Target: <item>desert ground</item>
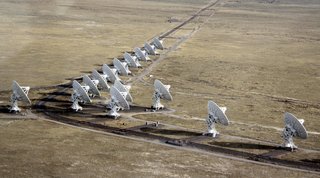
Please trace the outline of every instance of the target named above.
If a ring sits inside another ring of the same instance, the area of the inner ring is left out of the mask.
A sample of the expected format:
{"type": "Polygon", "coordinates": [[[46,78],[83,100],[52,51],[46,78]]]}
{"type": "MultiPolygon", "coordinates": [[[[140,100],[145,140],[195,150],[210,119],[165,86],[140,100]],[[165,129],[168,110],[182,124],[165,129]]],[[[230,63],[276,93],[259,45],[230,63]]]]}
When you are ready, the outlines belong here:
{"type": "MultiPolygon", "coordinates": [[[[142,63],[143,69],[132,69],[133,76],[120,78],[132,85],[131,94],[134,99],[133,105],[146,107],[150,106],[153,89],[152,84],[155,79],[160,79],[163,83],[171,85],[173,102],[162,102],[173,111],[169,113],[135,114],[129,115],[136,119],[121,118],[117,121],[99,120],[100,123],[121,127],[121,125],[134,126],[153,121],[177,126],[189,131],[201,132],[207,130],[204,120],[207,114],[207,101],[212,100],[222,106],[227,106],[227,114],[231,122],[229,127],[218,126],[221,136],[217,141],[207,142],[225,147],[257,153],[266,151],[252,148],[243,149],[235,147],[231,148],[230,143],[238,143],[258,140],[265,144],[282,144],[281,131],[284,126],[283,119],[284,112],[290,112],[305,120],[304,124],[310,134],[307,140],[294,140],[301,150],[284,155],[280,159],[303,160],[312,161],[319,166],[320,154],[320,125],[317,121],[320,115],[320,1],[313,0],[220,0],[215,6],[164,40],[165,47],[175,46],[160,53],[160,57],[152,57],[154,62],[142,63]],[[145,68],[154,65],[143,77],[138,78],[145,68]]],[[[160,1],[146,0],[91,0],[64,0],[46,1],[34,0],[18,1],[2,0],[0,5],[0,104],[2,109],[9,104],[12,80],[31,87],[29,95],[34,104],[42,97],[49,93],[31,89],[57,85],[84,74],[88,74],[94,69],[100,69],[102,64],[111,64],[114,57],[120,58],[125,51],[130,51],[134,48],[171,29],[212,1],[206,0],[164,0],[160,1]]],[[[0,117],[0,177],[285,177],[318,177],[319,173],[295,170],[229,158],[216,154],[210,154],[142,140],[114,135],[50,122],[40,113],[34,112],[31,107],[21,103],[22,109],[33,113],[26,116],[5,113],[1,110],[0,117]]],[[[60,98],[68,104],[68,97],[60,98]]],[[[108,93],[104,91],[103,96],[109,98],[108,93]]],[[[169,135],[155,132],[160,135],[169,135]]]]}

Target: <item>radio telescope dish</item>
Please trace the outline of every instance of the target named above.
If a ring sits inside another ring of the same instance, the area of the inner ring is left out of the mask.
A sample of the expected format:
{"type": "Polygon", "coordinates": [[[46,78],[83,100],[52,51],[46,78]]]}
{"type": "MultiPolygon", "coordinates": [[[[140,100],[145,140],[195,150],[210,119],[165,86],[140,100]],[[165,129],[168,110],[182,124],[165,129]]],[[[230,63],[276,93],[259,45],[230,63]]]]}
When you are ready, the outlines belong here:
{"type": "Polygon", "coordinates": [[[135,48],[134,49],[135,54],[138,58],[139,59],[145,61],[149,61],[150,59],[147,52],[145,50],[141,50],[141,49],[137,47],[135,48]]]}
{"type": "Polygon", "coordinates": [[[145,43],[144,47],[148,54],[152,55],[156,55],[156,47],[153,45],[151,45],[147,43],[145,43]]]}
{"type": "Polygon", "coordinates": [[[100,93],[97,87],[97,86],[99,82],[99,80],[92,80],[87,76],[89,75],[84,75],[83,78],[83,83],[88,86],[89,86],[88,94],[89,92],[90,96],[94,97],[95,96],[100,96],[100,93]]]}
{"type": "Polygon", "coordinates": [[[208,128],[208,134],[212,135],[212,137],[216,137],[219,133],[215,128],[215,124],[217,124],[219,123],[223,125],[228,126],[229,125],[229,121],[226,115],[225,116],[225,111],[228,109],[225,107],[219,107],[216,103],[212,101],[208,101],[208,116],[206,120],[206,121],[208,128]]]}
{"type": "Polygon", "coordinates": [[[82,108],[79,104],[78,102],[87,103],[91,103],[91,100],[88,94],[89,87],[87,86],[82,86],[75,80],[74,80],[72,85],[73,87],[73,92],[71,96],[71,100],[73,103],[71,107],[74,111],[82,110],[82,108]]]}
{"type": "Polygon", "coordinates": [[[155,37],[152,42],[153,46],[154,44],[156,48],[163,50],[164,49],[163,42],[161,39],[160,41],[158,37],[155,37]]]}
{"type": "Polygon", "coordinates": [[[101,89],[105,90],[109,90],[110,88],[110,87],[107,82],[106,77],[108,76],[104,75],[99,74],[95,69],[94,71],[93,69],[92,74],[93,79],[100,81],[99,82],[97,86],[101,89]]]}
{"type": "Polygon", "coordinates": [[[155,80],[154,85],[155,90],[154,92],[153,99],[153,103],[152,108],[154,108],[156,110],[162,109],[165,107],[160,103],[160,99],[164,99],[167,100],[172,101],[173,99],[169,91],[170,87],[170,85],[164,85],[161,81],[157,80],[155,80]]]}
{"type": "Polygon", "coordinates": [[[121,115],[117,112],[121,109],[125,109],[129,110],[130,108],[129,104],[123,95],[118,89],[113,86],[111,86],[110,91],[111,96],[111,100],[109,104],[111,110],[109,111],[108,115],[113,117],[116,118],[120,116],[121,115]]]}
{"type": "Polygon", "coordinates": [[[135,56],[131,56],[129,53],[125,52],[124,57],[125,60],[130,67],[134,67],[137,68],[142,66],[140,64],[137,57],[135,56]]]}
{"type": "Polygon", "coordinates": [[[18,106],[18,101],[22,101],[26,103],[31,104],[31,102],[27,95],[30,89],[30,87],[28,86],[23,86],[23,87],[19,85],[16,81],[13,81],[12,90],[13,90],[13,94],[11,96],[11,107],[9,108],[10,112],[12,111],[16,112],[20,112],[21,110],[18,106]]]}
{"type": "Polygon", "coordinates": [[[125,62],[121,62],[116,58],[114,58],[113,61],[113,63],[115,67],[116,68],[118,73],[121,75],[126,75],[126,76],[130,74],[131,74],[131,72],[128,68],[128,64],[125,62]]]}
{"type": "Polygon", "coordinates": [[[120,80],[117,73],[117,69],[111,69],[107,64],[103,64],[102,71],[103,69],[103,74],[107,75],[106,76],[106,79],[111,82],[114,83],[115,80],[120,80]]]}
{"type": "Polygon", "coordinates": [[[119,90],[120,92],[125,93],[126,93],[125,98],[128,102],[133,102],[133,100],[131,94],[129,92],[131,88],[131,86],[122,84],[119,80],[116,80],[113,86],[119,90]]]}
{"type": "Polygon", "coordinates": [[[303,139],[307,139],[308,135],[306,130],[304,126],[303,125],[304,121],[305,120],[296,118],[293,114],[286,112],[284,116],[285,127],[283,131],[282,136],[284,140],[284,142],[282,146],[287,148],[296,149],[297,147],[293,142],[293,137],[295,137],[303,139]]]}

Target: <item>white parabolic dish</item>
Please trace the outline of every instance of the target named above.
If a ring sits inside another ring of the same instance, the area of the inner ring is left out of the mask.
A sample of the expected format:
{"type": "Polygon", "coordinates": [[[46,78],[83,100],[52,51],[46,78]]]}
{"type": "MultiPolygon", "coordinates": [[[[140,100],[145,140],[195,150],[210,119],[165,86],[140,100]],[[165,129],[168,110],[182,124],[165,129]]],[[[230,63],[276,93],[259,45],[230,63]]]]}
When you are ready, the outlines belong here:
{"type": "Polygon", "coordinates": [[[126,62],[127,62],[130,67],[134,67],[136,68],[141,66],[138,61],[134,61],[139,59],[136,58],[136,56],[131,56],[129,53],[125,52],[124,54],[124,58],[126,62]]]}
{"type": "Polygon", "coordinates": [[[113,83],[114,83],[114,81],[118,79],[118,78],[115,73],[116,72],[112,70],[107,64],[103,64],[102,71],[103,69],[103,73],[107,75],[109,81],[113,83]]]}
{"type": "Polygon", "coordinates": [[[123,107],[121,108],[129,110],[130,108],[129,104],[122,94],[121,94],[119,90],[113,86],[111,86],[110,92],[111,96],[115,102],[116,102],[118,106],[123,107]]]}
{"type": "Polygon", "coordinates": [[[146,52],[143,52],[140,48],[136,47],[135,49],[134,47],[134,51],[137,57],[142,60],[146,61],[150,60],[146,52]]]}
{"type": "Polygon", "coordinates": [[[116,58],[114,58],[113,61],[113,63],[115,67],[119,72],[117,73],[120,73],[122,75],[129,75],[131,73],[128,69],[126,65],[127,65],[127,63],[123,63],[121,62],[116,58]]]}
{"type": "Polygon", "coordinates": [[[15,81],[13,81],[13,86],[12,86],[14,94],[17,96],[18,100],[20,100],[29,104],[31,104],[31,102],[29,98],[23,90],[21,86],[15,81]]]}
{"type": "Polygon", "coordinates": [[[148,54],[152,55],[156,55],[155,48],[150,45],[151,44],[145,43],[144,47],[148,53],[148,54]]]}
{"type": "Polygon", "coordinates": [[[164,99],[171,101],[173,100],[173,99],[169,91],[170,85],[164,85],[161,81],[157,80],[155,80],[154,85],[155,89],[159,91],[158,92],[161,94],[161,98],[164,99]],[[168,88],[166,87],[169,86],[168,88]]]}
{"type": "Polygon", "coordinates": [[[210,115],[210,111],[211,113],[215,113],[213,114],[218,117],[218,119],[221,124],[226,126],[229,125],[229,120],[225,114],[221,109],[216,103],[212,101],[208,101],[208,111],[210,115]]]}
{"type": "Polygon", "coordinates": [[[97,87],[90,78],[86,75],[84,75],[83,78],[83,82],[90,87],[90,89],[94,95],[100,96],[100,93],[97,87]]]}
{"type": "Polygon", "coordinates": [[[290,113],[286,112],[285,115],[285,119],[284,117],[285,124],[292,126],[294,130],[295,129],[296,131],[296,135],[297,133],[298,138],[306,139],[308,136],[307,132],[305,128],[301,122],[293,115],[290,113]]]}
{"type": "Polygon", "coordinates": [[[91,99],[89,97],[87,93],[82,87],[75,79],[73,82],[73,90],[76,90],[77,92],[80,96],[79,96],[84,103],[91,103],[91,99]]]}
{"type": "Polygon", "coordinates": [[[93,78],[99,81],[99,84],[97,84],[101,86],[101,88],[108,90],[110,87],[107,82],[107,80],[103,77],[95,70],[93,70],[92,73],[93,78]]]}
{"type": "Polygon", "coordinates": [[[127,87],[125,86],[118,80],[116,80],[114,84],[115,89],[116,88],[121,92],[125,92],[127,93],[126,98],[127,101],[132,102],[133,102],[132,96],[131,95],[128,89],[129,88],[125,88],[127,87]]]}
{"type": "Polygon", "coordinates": [[[153,43],[156,47],[157,48],[163,50],[164,48],[164,47],[161,40],[160,41],[158,37],[156,37],[153,39],[153,43]]]}

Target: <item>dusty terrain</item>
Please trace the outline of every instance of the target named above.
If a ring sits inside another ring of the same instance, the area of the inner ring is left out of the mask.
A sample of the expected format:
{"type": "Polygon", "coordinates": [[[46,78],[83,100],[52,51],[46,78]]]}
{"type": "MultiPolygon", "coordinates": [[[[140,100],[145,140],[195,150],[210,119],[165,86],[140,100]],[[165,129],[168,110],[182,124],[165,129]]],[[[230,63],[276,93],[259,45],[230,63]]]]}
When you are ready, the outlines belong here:
{"type": "MultiPolygon", "coordinates": [[[[177,38],[187,34],[202,21],[207,22],[175,51],[169,53],[142,81],[134,82],[131,90],[135,105],[146,106],[151,105],[152,83],[155,77],[170,85],[174,101],[163,103],[176,111],[170,115],[159,114],[149,115],[138,115],[134,117],[148,121],[158,121],[183,127],[188,130],[205,131],[205,124],[201,119],[206,117],[207,100],[213,100],[222,106],[228,106],[227,114],[232,122],[230,127],[217,127],[223,135],[218,144],[222,145],[228,142],[244,142],[240,139],[235,141],[234,136],[265,141],[275,144],[282,143],[280,135],[283,125],[283,113],[288,111],[305,120],[305,125],[310,133],[307,140],[295,140],[298,146],[315,152],[298,151],[292,154],[287,154],[283,158],[299,160],[303,158],[315,161],[320,159],[319,126],[317,120],[320,114],[320,55],[319,51],[320,35],[320,2],[311,0],[297,1],[231,0],[223,0],[215,7],[216,13],[211,17],[203,16],[168,38],[164,39],[169,47],[177,38]]],[[[155,36],[175,26],[178,22],[169,23],[168,19],[184,20],[210,1],[173,0],[160,1],[86,1],[43,1],[29,0],[20,2],[4,1],[0,2],[0,80],[1,84],[0,105],[8,105],[8,91],[12,80],[17,80],[22,85],[30,85],[31,87],[55,85],[88,72],[104,63],[111,63],[113,57],[120,57],[124,51],[129,51],[155,36]]],[[[1,113],[0,124],[1,137],[0,142],[0,168],[2,177],[159,177],[284,177],[282,175],[298,177],[314,177],[319,175],[303,172],[294,172],[289,170],[228,159],[217,156],[177,149],[161,145],[96,133],[47,122],[34,115],[34,120],[18,120],[1,113]]],[[[132,122],[124,119],[109,124],[121,127],[122,122],[133,127],[144,122],[132,122]]],[[[43,93],[36,91],[30,91],[30,99],[37,100],[43,93]]],[[[144,69],[132,70],[136,75],[144,69]]],[[[262,151],[249,149],[249,151],[262,151]]]]}

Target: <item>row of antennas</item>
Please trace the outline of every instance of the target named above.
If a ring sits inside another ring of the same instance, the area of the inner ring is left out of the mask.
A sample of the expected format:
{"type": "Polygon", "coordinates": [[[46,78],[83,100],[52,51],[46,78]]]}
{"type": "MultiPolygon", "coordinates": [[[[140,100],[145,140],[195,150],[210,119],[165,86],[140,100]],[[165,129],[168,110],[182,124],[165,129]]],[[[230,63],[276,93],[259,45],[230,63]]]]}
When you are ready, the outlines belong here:
{"type": "MultiPolygon", "coordinates": [[[[73,92],[71,98],[73,103],[71,107],[74,111],[83,110],[79,103],[92,103],[91,98],[101,95],[99,90],[110,91],[111,97],[115,103],[116,99],[122,100],[116,97],[117,93],[121,93],[123,95],[126,93],[130,95],[129,102],[132,102],[132,98],[129,92],[130,86],[124,86],[120,81],[119,75],[123,75],[126,76],[132,74],[128,67],[141,67],[140,61],[149,61],[150,59],[148,55],[154,55],[158,54],[157,49],[164,49],[163,42],[156,36],[150,44],[146,42],[144,45],[144,50],[138,47],[134,48],[134,55],[131,55],[125,51],[124,56],[124,62],[122,62],[116,58],[113,59],[113,64],[114,68],[112,68],[105,63],[102,68],[103,74],[100,74],[97,70],[93,70],[91,75],[92,79],[88,75],[83,76],[83,85],[76,81],[72,82],[73,92]],[[108,85],[108,81],[114,84],[114,89],[108,85]],[[127,88],[126,92],[123,88],[127,88]]],[[[11,107],[9,108],[10,112],[20,112],[20,108],[18,106],[18,101],[22,101],[31,104],[31,102],[27,95],[29,91],[30,87],[22,87],[15,81],[13,81],[13,93],[11,96],[11,107]]],[[[119,108],[129,109],[129,107],[122,106],[119,108]]],[[[113,115],[118,116],[117,113],[113,115]]]]}
{"type": "MultiPolygon", "coordinates": [[[[90,103],[92,102],[91,98],[101,95],[99,90],[110,91],[111,99],[108,105],[110,110],[108,115],[116,118],[121,115],[117,112],[120,110],[130,110],[130,102],[134,102],[129,92],[131,87],[122,83],[118,75],[130,75],[131,73],[129,67],[137,68],[142,66],[138,61],[149,61],[150,59],[148,55],[156,55],[157,53],[156,49],[164,49],[163,42],[155,37],[151,44],[145,43],[144,49],[134,48],[135,55],[133,56],[126,52],[124,54],[124,58],[125,62],[122,62],[116,58],[113,61],[114,68],[109,67],[106,63],[102,68],[103,74],[100,74],[97,70],[93,70],[91,75],[92,79],[86,75],[83,76],[83,86],[75,80],[72,82],[73,92],[71,98],[73,103],[71,107],[74,111],[83,110],[79,103],[90,103]],[[112,87],[109,86],[108,82],[114,83],[112,87]]],[[[282,136],[284,140],[283,147],[291,148],[292,149],[297,148],[293,142],[293,137],[305,139],[307,138],[307,132],[303,125],[304,119],[298,119],[293,115],[289,113],[285,113],[285,127],[282,136]]],[[[208,101],[208,116],[206,120],[208,132],[204,134],[216,137],[219,133],[215,127],[216,124],[229,125],[229,120],[225,113],[227,108],[225,107],[220,107],[212,101],[208,101]]],[[[169,90],[171,85],[164,85],[160,80],[155,80],[154,85],[153,103],[152,108],[156,110],[162,109],[165,107],[161,104],[160,99],[172,101],[172,97],[169,90]]],[[[10,111],[21,112],[17,102],[22,101],[31,104],[31,100],[27,97],[30,87],[25,86],[23,87],[13,80],[13,93],[11,96],[11,104],[10,111]]]]}
{"type": "MultiPolygon", "coordinates": [[[[90,99],[96,96],[100,96],[100,93],[98,89],[99,84],[99,80],[94,80],[90,79],[86,74],[83,78],[83,86],[78,81],[74,80],[72,85],[73,89],[73,94],[72,92],[71,100],[73,103],[71,107],[74,111],[83,110],[79,103],[90,103],[93,101],[90,99]]],[[[130,93],[131,85],[125,85],[119,80],[115,80],[113,84],[110,88],[110,94],[111,98],[108,107],[110,110],[108,116],[116,118],[121,115],[117,112],[120,110],[130,110],[130,103],[134,102],[130,93]]],[[[162,99],[172,101],[173,99],[170,93],[169,88],[170,90],[170,85],[164,85],[160,80],[155,80],[154,83],[153,103],[151,108],[155,110],[159,110],[164,108],[160,101],[162,99]]]]}
{"type": "MultiPolygon", "coordinates": [[[[121,115],[117,112],[120,110],[129,110],[130,108],[129,102],[134,102],[129,92],[131,87],[123,84],[118,76],[126,76],[132,74],[128,67],[132,67],[136,68],[141,67],[140,61],[150,61],[149,55],[154,55],[158,54],[157,49],[164,49],[163,42],[156,37],[151,43],[144,43],[144,49],[137,48],[139,47],[134,48],[134,55],[130,55],[129,53],[125,52],[123,56],[125,61],[123,62],[116,58],[113,59],[113,68],[106,64],[102,65],[102,75],[97,70],[93,70],[91,75],[92,79],[87,76],[83,76],[83,85],[76,81],[73,81],[73,93],[71,99],[73,103],[71,107],[74,111],[83,110],[79,103],[92,103],[91,98],[101,94],[96,92],[100,90],[110,91],[111,100],[108,105],[110,110],[108,115],[116,118],[121,115]],[[110,88],[109,82],[113,84],[110,88]]],[[[153,98],[153,103],[152,107],[156,110],[162,109],[164,108],[160,101],[160,97],[169,100],[173,100],[169,92],[169,86],[163,85],[160,81],[156,80],[155,83],[155,90],[153,98]]]]}
{"type": "MultiPolygon", "coordinates": [[[[284,114],[284,118],[285,128],[283,129],[282,136],[284,140],[283,144],[281,146],[286,148],[290,148],[292,150],[297,148],[293,141],[293,137],[296,137],[302,139],[307,139],[308,135],[308,134],[303,124],[304,123],[304,119],[300,119],[296,118],[293,114],[287,112],[284,114]]],[[[206,121],[207,126],[208,130],[204,135],[208,135],[216,138],[219,133],[216,129],[216,124],[220,124],[226,126],[228,126],[230,122],[228,118],[225,113],[227,109],[226,107],[219,107],[216,103],[212,101],[208,101],[208,115],[206,121]]]]}
{"type": "MultiPolygon", "coordinates": [[[[282,136],[284,140],[282,147],[289,148],[292,150],[297,148],[292,139],[295,137],[302,139],[307,139],[308,134],[303,124],[305,120],[299,119],[290,113],[286,112],[284,115],[284,120],[285,126],[282,132],[282,136]]],[[[116,80],[113,85],[110,89],[111,100],[109,103],[110,112],[107,114],[114,117],[120,116],[118,112],[120,110],[129,110],[130,108],[129,102],[133,102],[132,97],[129,92],[131,87],[123,84],[118,80],[116,80]]],[[[90,104],[91,100],[89,97],[100,96],[100,92],[97,88],[99,80],[91,80],[86,74],[83,78],[84,85],[80,85],[80,83],[74,80],[72,85],[74,91],[72,95],[73,104],[72,107],[75,110],[79,110],[83,109],[78,104],[79,101],[84,103],[89,102],[90,104]]],[[[208,101],[208,115],[206,121],[208,131],[203,135],[209,135],[213,137],[218,137],[219,133],[216,129],[216,124],[220,124],[226,126],[228,126],[230,122],[226,114],[227,108],[218,106],[214,101],[208,101]]],[[[30,87],[25,86],[21,86],[15,81],[13,81],[12,90],[13,88],[13,93],[11,96],[11,104],[10,111],[15,111],[20,112],[20,109],[17,104],[17,101],[22,101],[31,104],[31,100],[27,97],[30,87]]],[[[169,90],[170,85],[164,85],[160,80],[155,80],[154,85],[153,108],[157,110],[163,108],[163,106],[160,102],[160,98],[161,99],[172,101],[172,97],[169,90]]]]}

